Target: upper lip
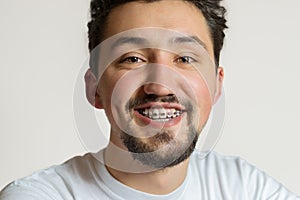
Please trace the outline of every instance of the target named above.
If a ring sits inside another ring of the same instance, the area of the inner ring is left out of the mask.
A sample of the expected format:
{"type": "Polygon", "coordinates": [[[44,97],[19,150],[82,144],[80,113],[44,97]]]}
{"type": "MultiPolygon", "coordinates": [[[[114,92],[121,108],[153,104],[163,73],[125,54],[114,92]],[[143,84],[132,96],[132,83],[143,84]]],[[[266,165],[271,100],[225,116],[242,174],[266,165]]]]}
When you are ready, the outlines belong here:
{"type": "Polygon", "coordinates": [[[175,103],[161,102],[150,102],[145,104],[144,104],[134,107],[135,110],[141,109],[154,108],[158,108],[173,109],[171,108],[178,110],[185,110],[184,107],[179,104],[175,103]]]}

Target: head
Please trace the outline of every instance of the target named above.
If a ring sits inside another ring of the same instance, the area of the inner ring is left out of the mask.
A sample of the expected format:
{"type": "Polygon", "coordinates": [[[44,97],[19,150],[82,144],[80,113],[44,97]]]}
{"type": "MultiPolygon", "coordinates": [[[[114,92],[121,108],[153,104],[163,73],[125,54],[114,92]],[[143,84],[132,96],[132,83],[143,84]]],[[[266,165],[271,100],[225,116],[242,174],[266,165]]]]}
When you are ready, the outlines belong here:
{"type": "Polygon", "coordinates": [[[141,33],[148,41],[155,41],[168,37],[168,31],[173,30],[187,36],[182,43],[194,43],[201,44],[212,64],[206,70],[208,75],[213,71],[214,77],[199,74],[194,65],[201,65],[196,59],[190,56],[178,54],[161,48],[155,48],[151,46],[126,52],[111,63],[99,77],[99,66],[92,66],[86,75],[87,95],[90,102],[97,108],[104,109],[111,124],[111,142],[118,146],[131,152],[135,159],[140,160],[143,164],[158,168],[174,166],[187,159],[194,150],[197,139],[209,116],[212,105],[220,95],[223,77],[223,70],[219,65],[219,55],[223,45],[224,33],[226,26],[224,17],[225,9],[220,5],[220,0],[147,0],[143,1],[125,0],[92,0],[91,5],[91,20],[88,25],[89,29],[89,48],[91,52],[102,42],[120,33],[152,27],[151,31],[165,29],[161,34],[167,37],[151,37],[157,33],[150,33],[148,38],[146,37],[147,33],[141,33]],[[192,42],[190,38],[197,38],[192,42]],[[143,81],[136,81],[137,77],[143,81]],[[207,82],[207,77],[212,80],[207,82]]]}
{"type": "MultiPolygon", "coordinates": [[[[181,0],[191,4],[195,6],[202,13],[205,18],[207,25],[209,29],[209,33],[213,44],[214,60],[217,68],[219,66],[220,52],[223,46],[224,36],[225,38],[224,29],[227,28],[225,16],[226,10],[223,6],[219,5],[222,0],[181,0]]],[[[105,31],[108,25],[108,21],[109,15],[113,9],[121,5],[131,2],[137,2],[150,3],[157,2],[163,0],[92,0],[90,7],[91,16],[91,20],[88,24],[89,48],[90,52],[106,38],[105,31]]],[[[97,68],[92,68],[94,73],[97,74],[97,68]]]]}

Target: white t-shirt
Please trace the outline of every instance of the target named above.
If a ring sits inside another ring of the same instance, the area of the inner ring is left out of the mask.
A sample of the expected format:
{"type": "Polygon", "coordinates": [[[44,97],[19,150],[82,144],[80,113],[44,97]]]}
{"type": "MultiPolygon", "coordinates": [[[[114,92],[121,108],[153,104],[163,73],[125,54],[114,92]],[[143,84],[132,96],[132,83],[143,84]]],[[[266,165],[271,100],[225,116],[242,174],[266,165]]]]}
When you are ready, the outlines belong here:
{"type": "Polygon", "coordinates": [[[205,159],[199,159],[199,152],[194,152],[191,157],[187,175],[183,184],[170,194],[164,195],[154,195],[138,191],[123,184],[112,177],[108,172],[105,166],[90,154],[73,158],[61,165],[51,167],[45,170],[39,171],[28,177],[15,181],[10,184],[0,192],[0,200],[69,200],[73,199],[80,200],[154,200],[171,200],[175,199],[186,200],[263,200],[295,200],[300,198],[290,192],[279,183],[242,159],[235,157],[222,156],[214,152],[210,153],[205,159]]]}

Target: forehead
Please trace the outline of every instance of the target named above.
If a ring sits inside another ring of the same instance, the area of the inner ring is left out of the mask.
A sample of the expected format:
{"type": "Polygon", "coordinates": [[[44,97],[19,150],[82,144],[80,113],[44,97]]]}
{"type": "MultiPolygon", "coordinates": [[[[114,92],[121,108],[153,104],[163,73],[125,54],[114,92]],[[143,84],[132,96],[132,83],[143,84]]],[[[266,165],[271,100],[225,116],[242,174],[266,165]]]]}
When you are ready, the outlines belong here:
{"type": "Polygon", "coordinates": [[[200,10],[195,6],[191,3],[185,1],[177,0],[163,0],[161,1],[147,3],[139,1],[132,2],[124,4],[113,9],[109,14],[104,34],[104,39],[108,38],[116,34],[133,29],[139,28],[154,27],[170,29],[180,32],[184,34],[197,36],[204,43],[207,48],[208,53],[213,57],[213,51],[212,42],[207,24],[205,19],[200,10]]]}

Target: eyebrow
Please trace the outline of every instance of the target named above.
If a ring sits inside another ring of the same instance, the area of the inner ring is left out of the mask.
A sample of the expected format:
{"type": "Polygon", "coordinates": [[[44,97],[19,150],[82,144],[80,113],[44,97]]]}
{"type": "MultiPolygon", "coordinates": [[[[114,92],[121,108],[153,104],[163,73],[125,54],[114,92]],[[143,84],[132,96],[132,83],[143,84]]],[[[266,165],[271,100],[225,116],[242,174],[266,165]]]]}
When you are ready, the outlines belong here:
{"type": "Polygon", "coordinates": [[[196,43],[200,45],[205,49],[207,50],[207,46],[206,45],[199,37],[195,36],[185,36],[181,37],[177,37],[173,39],[172,38],[172,42],[179,43],[196,43]]]}
{"type": "MultiPolygon", "coordinates": [[[[122,37],[118,39],[112,44],[111,48],[113,51],[113,49],[126,44],[140,45],[144,45],[149,44],[149,42],[146,38],[138,37],[122,37]]],[[[195,36],[184,36],[182,37],[178,37],[172,38],[168,41],[171,43],[175,42],[176,43],[195,43],[200,45],[205,49],[207,50],[207,46],[206,45],[199,37],[195,36]]]]}
{"type": "Polygon", "coordinates": [[[137,37],[123,37],[121,38],[120,38],[115,41],[111,47],[113,49],[119,46],[121,46],[127,44],[143,45],[147,44],[147,40],[145,38],[137,37]]]}

